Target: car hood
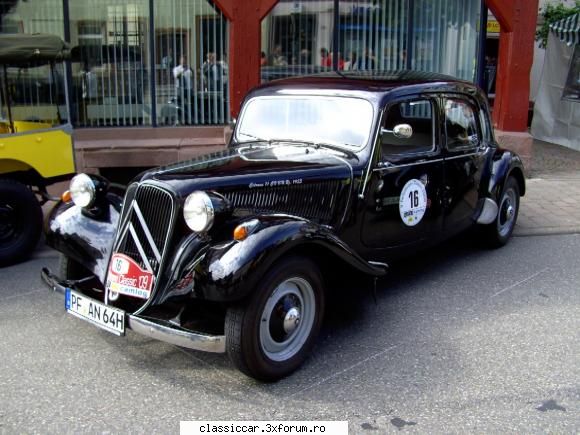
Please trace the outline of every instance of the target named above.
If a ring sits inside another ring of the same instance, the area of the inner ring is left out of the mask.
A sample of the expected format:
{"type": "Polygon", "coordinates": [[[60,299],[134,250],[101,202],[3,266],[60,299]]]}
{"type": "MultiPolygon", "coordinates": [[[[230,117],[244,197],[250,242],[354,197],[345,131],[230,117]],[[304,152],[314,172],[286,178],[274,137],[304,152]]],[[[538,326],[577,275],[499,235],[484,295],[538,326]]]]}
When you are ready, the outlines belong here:
{"type": "Polygon", "coordinates": [[[341,180],[346,184],[352,183],[352,167],[345,155],[337,151],[302,145],[278,145],[276,146],[240,146],[172,165],[163,167],[144,173],[140,181],[158,182],[165,185],[182,198],[197,190],[229,191],[243,189],[263,189],[273,187],[310,184],[318,181],[341,180]]]}

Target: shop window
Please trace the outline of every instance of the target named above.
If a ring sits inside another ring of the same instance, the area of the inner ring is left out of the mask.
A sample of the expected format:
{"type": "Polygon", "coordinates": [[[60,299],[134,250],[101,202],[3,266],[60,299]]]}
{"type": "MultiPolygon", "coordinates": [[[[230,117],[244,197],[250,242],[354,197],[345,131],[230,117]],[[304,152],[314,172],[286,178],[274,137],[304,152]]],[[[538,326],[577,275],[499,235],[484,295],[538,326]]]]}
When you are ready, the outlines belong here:
{"type": "Polygon", "coordinates": [[[228,26],[227,19],[213,3],[205,0],[168,0],[164,6],[163,11],[155,16],[156,39],[155,68],[157,114],[158,125],[209,125],[224,124],[229,121],[229,72],[227,55],[228,51],[228,26]]]}
{"type": "Polygon", "coordinates": [[[101,2],[84,2],[70,0],[70,24],[72,31],[72,103],[71,107],[74,112],[76,125],[89,127],[150,125],[152,123],[148,79],[148,2],[144,0],[134,0],[129,3],[119,0],[109,0],[101,2]]]}
{"type": "Polygon", "coordinates": [[[339,26],[340,54],[345,70],[396,70],[405,69],[407,64],[407,24],[409,17],[409,0],[387,0],[383,2],[373,2],[357,1],[341,6],[339,26]]]}
{"type": "Polygon", "coordinates": [[[95,21],[81,21],[78,25],[78,48],[80,57],[89,62],[91,66],[102,65],[103,63],[103,57],[102,48],[104,45],[104,40],[105,22],[95,21]]]}
{"type": "Polygon", "coordinates": [[[262,22],[262,32],[265,36],[262,41],[260,67],[261,65],[261,80],[264,82],[287,77],[314,74],[332,69],[333,63],[332,52],[334,7],[327,1],[303,1],[279,2],[262,22]]]}
{"type": "MultiPolygon", "coordinates": [[[[64,77],[62,65],[58,64],[52,72],[48,65],[38,66],[31,65],[24,67],[7,67],[6,71],[7,91],[11,104],[11,115],[13,120],[28,121],[45,121],[51,123],[59,121],[67,122],[67,115],[64,88],[64,77]]],[[[62,0],[29,0],[25,2],[13,2],[12,6],[1,18],[1,32],[13,34],[22,33],[47,33],[63,37],[63,17],[62,0]]],[[[8,115],[4,102],[0,102],[0,112],[5,119],[8,115]]]]}

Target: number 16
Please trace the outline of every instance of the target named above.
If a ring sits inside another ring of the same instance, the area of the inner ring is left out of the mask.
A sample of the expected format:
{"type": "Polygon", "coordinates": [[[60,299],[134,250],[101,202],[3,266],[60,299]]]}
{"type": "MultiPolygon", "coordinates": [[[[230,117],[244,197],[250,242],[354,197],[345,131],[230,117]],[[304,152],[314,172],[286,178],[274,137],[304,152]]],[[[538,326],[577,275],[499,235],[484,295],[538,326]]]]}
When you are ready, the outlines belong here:
{"type": "Polygon", "coordinates": [[[415,191],[412,191],[409,193],[410,205],[411,208],[415,208],[419,206],[419,193],[416,189],[415,191]]]}

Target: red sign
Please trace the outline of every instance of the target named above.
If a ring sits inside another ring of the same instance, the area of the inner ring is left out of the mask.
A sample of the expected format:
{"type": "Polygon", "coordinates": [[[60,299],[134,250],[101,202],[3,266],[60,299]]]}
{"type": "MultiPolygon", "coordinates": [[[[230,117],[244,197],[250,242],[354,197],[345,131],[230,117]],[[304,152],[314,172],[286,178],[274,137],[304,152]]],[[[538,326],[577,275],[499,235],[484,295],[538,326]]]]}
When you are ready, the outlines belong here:
{"type": "Polygon", "coordinates": [[[107,290],[134,297],[145,299],[149,298],[153,287],[154,277],[152,273],[142,269],[133,259],[123,254],[116,253],[112,256],[109,268],[109,273],[107,283],[107,290]]]}

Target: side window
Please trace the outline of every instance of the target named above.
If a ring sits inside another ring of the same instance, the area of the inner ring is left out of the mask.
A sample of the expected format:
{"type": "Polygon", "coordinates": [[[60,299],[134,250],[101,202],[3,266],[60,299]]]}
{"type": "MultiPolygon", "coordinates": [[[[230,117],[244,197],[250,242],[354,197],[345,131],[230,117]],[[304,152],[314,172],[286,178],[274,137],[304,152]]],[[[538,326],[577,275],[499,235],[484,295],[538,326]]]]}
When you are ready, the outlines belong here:
{"type": "Polygon", "coordinates": [[[448,99],[445,103],[445,120],[447,139],[447,148],[451,151],[458,149],[475,147],[479,144],[480,140],[479,132],[475,114],[472,105],[463,100],[453,99],[448,99]]]}
{"type": "Polygon", "coordinates": [[[398,126],[404,124],[410,125],[412,129],[412,136],[408,139],[396,137],[393,133],[383,133],[381,137],[381,142],[383,158],[395,160],[414,154],[429,152],[435,150],[435,123],[433,102],[429,100],[413,100],[394,104],[388,108],[383,124],[383,128],[388,131],[392,131],[398,126]]]}
{"type": "Polygon", "coordinates": [[[480,112],[480,123],[482,131],[482,135],[481,140],[488,142],[492,141],[491,130],[492,132],[491,126],[491,122],[489,116],[489,110],[487,106],[483,106],[480,112]]]}

